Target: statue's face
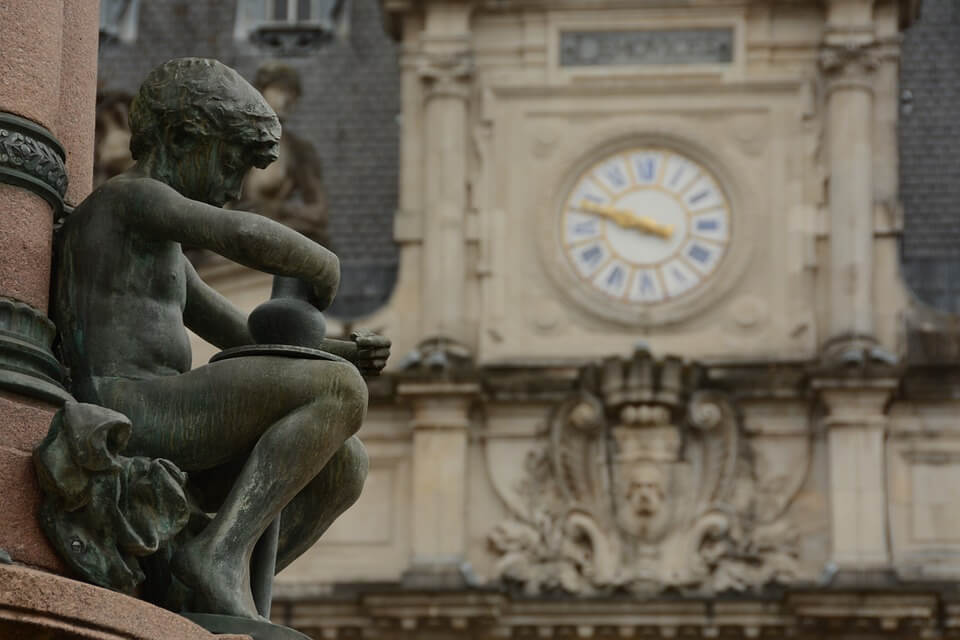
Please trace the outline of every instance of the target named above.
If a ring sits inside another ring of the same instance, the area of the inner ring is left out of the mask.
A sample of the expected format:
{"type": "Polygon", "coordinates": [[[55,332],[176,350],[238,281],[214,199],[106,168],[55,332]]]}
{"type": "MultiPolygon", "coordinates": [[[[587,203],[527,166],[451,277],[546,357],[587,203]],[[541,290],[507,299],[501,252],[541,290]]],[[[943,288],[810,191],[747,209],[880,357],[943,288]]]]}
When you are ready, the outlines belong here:
{"type": "Polygon", "coordinates": [[[218,139],[201,140],[191,149],[185,152],[179,159],[175,173],[180,185],[171,185],[186,197],[216,206],[221,206],[230,201],[240,199],[243,180],[252,165],[241,145],[218,139]]]}
{"type": "Polygon", "coordinates": [[[665,500],[668,489],[668,466],[650,462],[634,462],[621,469],[617,475],[618,492],[617,521],[624,531],[642,540],[651,542],[658,540],[669,524],[670,512],[665,500]]]}

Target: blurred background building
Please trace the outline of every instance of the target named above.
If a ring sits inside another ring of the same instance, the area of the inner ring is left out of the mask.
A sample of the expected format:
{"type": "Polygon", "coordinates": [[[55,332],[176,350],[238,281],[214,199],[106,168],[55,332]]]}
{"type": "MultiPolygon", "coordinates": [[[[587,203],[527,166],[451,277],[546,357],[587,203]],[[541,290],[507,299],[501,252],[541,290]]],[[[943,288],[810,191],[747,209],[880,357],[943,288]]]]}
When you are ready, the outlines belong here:
{"type": "MultiPolygon", "coordinates": [[[[102,0],[96,176],[103,180],[124,167],[125,105],[147,71],[171,56],[215,56],[250,78],[282,110],[289,145],[278,167],[250,178],[244,204],[329,243],[341,257],[344,276],[330,326],[339,333],[364,325],[394,339],[394,356],[384,377],[371,382],[371,406],[362,435],[372,459],[365,493],[317,545],[281,575],[274,616],[319,638],[473,637],[478,638],[905,638],[960,637],[960,393],[958,176],[960,9],[953,0],[525,0],[474,2],[429,0],[102,0]]],[[[269,296],[270,278],[207,256],[194,256],[202,275],[248,311],[269,296]]],[[[198,365],[215,350],[196,341],[198,365]]]]}

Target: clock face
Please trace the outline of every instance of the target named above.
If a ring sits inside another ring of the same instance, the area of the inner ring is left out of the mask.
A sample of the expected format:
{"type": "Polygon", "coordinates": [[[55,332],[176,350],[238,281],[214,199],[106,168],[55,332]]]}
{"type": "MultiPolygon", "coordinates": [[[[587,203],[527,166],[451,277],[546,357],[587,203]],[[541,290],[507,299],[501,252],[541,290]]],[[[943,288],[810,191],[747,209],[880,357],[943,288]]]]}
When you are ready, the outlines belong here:
{"type": "Polygon", "coordinates": [[[579,176],[564,201],[559,230],[565,257],[584,285],[624,305],[646,308],[689,295],[702,287],[718,269],[727,251],[732,234],[730,204],[716,178],[701,164],[678,152],[658,147],[641,147],[618,152],[595,163],[579,176]]]}

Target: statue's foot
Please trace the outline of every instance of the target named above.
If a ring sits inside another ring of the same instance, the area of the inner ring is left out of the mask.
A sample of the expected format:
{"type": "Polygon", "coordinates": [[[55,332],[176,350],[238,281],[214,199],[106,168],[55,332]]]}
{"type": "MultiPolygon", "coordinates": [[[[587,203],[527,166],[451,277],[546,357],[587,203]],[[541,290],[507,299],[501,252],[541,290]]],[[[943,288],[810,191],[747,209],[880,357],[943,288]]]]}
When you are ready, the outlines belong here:
{"type": "Polygon", "coordinates": [[[192,592],[190,610],[195,613],[208,613],[242,617],[266,621],[257,611],[252,595],[248,574],[243,568],[244,562],[235,556],[226,554],[203,544],[199,538],[194,538],[179,549],[175,554],[171,562],[171,573],[192,592]]]}

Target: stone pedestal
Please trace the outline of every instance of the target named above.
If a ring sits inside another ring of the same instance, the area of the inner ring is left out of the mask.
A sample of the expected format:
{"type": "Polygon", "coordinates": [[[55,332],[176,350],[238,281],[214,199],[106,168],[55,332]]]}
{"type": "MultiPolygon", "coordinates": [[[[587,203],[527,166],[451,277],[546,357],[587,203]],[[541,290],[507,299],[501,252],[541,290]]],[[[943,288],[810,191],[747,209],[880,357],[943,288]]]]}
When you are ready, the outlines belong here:
{"type": "Polygon", "coordinates": [[[57,640],[66,639],[101,640],[117,638],[140,640],[176,639],[181,640],[250,640],[248,636],[234,635],[222,635],[216,636],[178,615],[125,595],[44,572],[18,566],[0,565],[0,636],[6,640],[57,640]]]}

